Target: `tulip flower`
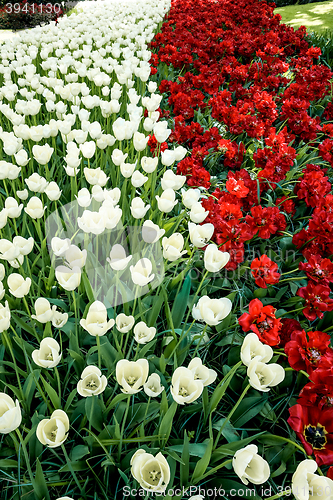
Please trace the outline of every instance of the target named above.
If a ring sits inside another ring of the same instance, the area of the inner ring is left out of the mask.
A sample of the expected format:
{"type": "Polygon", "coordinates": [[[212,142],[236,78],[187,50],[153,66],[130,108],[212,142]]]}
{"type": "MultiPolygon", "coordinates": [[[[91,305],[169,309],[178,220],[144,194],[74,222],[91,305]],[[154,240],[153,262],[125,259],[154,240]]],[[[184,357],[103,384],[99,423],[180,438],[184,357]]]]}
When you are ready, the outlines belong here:
{"type": "Polygon", "coordinates": [[[140,359],[136,361],[131,361],[124,359],[117,362],[116,369],[116,376],[118,384],[121,386],[121,392],[129,394],[135,394],[141,391],[143,385],[146,381],[148,376],[149,369],[149,365],[147,359],[140,359]]]}
{"type": "Polygon", "coordinates": [[[45,368],[53,368],[58,365],[61,359],[60,346],[56,340],[50,337],[44,337],[41,342],[39,349],[34,350],[31,355],[34,362],[39,366],[45,368]]]}
{"type": "Polygon", "coordinates": [[[13,431],[19,427],[21,423],[22,419],[21,410],[18,399],[15,401],[8,395],[6,393],[0,392],[0,434],[7,434],[13,431]]]}
{"type": "Polygon", "coordinates": [[[266,482],[270,476],[270,469],[267,461],[258,455],[258,449],[256,445],[252,444],[236,451],[232,463],[234,471],[241,480],[243,484],[247,485],[250,482],[254,484],[262,484],[266,482]]]}
{"type": "Polygon", "coordinates": [[[160,228],[157,224],[155,224],[150,220],[145,220],[142,226],[142,239],[147,243],[151,243],[151,244],[156,242],[165,234],[165,230],[160,228]]]}
{"type": "Polygon", "coordinates": [[[134,337],[136,341],[140,344],[145,344],[152,340],[155,337],[156,333],[156,328],[154,327],[148,327],[145,322],[141,321],[142,322],[137,323],[134,328],[134,337]]]}
{"type": "Polygon", "coordinates": [[[164,493],[170,480],[170,468],[164,456],[159,452],[155,457],[142,449],[138,449],[132,457],[130,464],[131,466],[131,474],[145,491],[157,493],[164,493]]]}
{"type": "Polygon", "coordinates": [[[30,288],[31,284],[31,280],[28,276],[25,280],[20,274],[14,273],[13,273],[8,276],[7,283],[9,290],[10,293],[17,298],[22,298],[29,293],[30,288]]]}
{"type": "Polygon", "coordinates": [[[172,262],[180,258],[182,255],[187,253],[187,250],[182,250],[184,245],[184,239],[181,233],[175,233],[168,238],[166,237],[162,238],[163,256],[164,258],[172,262]]]}
{"type": "Polygon", "coordinates": [[[33,146],[32,151],[34,157],[37,162],[42,165],[46,165],[49,162],[52,155],[55,149],[51,147],[47,144],[43,145],[45,146],[41,146],[35,145],[33,146]]]}
{"type": "Polygon", "coordinates": [[[114,319],[107,320],[107,311],[105,305],[99,301],[95,301],[90,305],[86,319],[81,319],[80,324],[90,335],[95,336],[100,336],[104,335],[107,331],[113,327],[115,323],[114,319]]]}
{"type": "Polygon", "coordinates": [[[230,254],[227,252],[221,252],[215,244],[211,244],[206,247],[204,254],[204,261],[205,269],[210,272],[219,272],[222,268],[226,266],[230,259],[230,254]]]}
{"type": "Polygon", "coordinates": [[[64,289],[68,291],[72,291],[76,289],[79,285],[81,281],[81,270],[78,266],[71,269],[65,266],[58,266],[55,271],[55,275],[58,282],[64,289]]]}
{"type": "Polygon", "coordinates": [[[318,465],[315,460],[307,459],[299,463],[292,477],[292,492],[296,500],[306,500],[310,498],[316,498],[324,500],[331,500],[333,489],[333,481],[328,477],[316,474],[315,473],[318,467],[318,465]]]}
{"type": "Polygon", "coordinates": [[[211,326],[215,326],[219,324],[222,320],[228,316],[231,311],[232,307],[232,303],[229,298],[211,299],[207,296],[204,296],[199,299],[198,304],[193,307],[192,312],[194,319],[202,321],[211,326]]]}
{"type": "Polygon", "coordinates": [[[268,392],[270,388],[275,386],[284,380],[285,376],[285,372],[284,368],[280,365],[275,363],[267,364],[262,362],[255,358],[248,364],[247,373],[249,380],[249,384],[254,388],[259,391],[264,392],[268,392]]]}
{"type": "Polygon", "coordinates": [[[107,378],[102,373],[100,369],[94,366],[87,366],[83,371],[80,379],[77,385],[77,390],[80,395],[84,397],[87,397],[100,394],[104,391],[107,385],[107,378]]]}
{"type": "Polygon", "coordinates": [[[40,421],[37,427],[36,431],[36,435],[39,441],[50,448],[55,448],[62,445],[66,441],[69,428],[69,420],[67,414],[59,409],[54,411],[49,419],[44,419],[40,421]]]}
{"type": "Polygon", "coordinates": [[[156,373],[154,373],[148,377],[147,381],[144,385],[143,388],[145,393],[150,397],[156,397],[160,395],[163,392],[164,388],[161,384],[161,380],[159,375],[156,373]]]}
{"type": "Polygon", "coordinates": [[[254,332],[250,332],[252,333],[247,334],[242,343],[240,356],[242,361],[245,366],[249,366],[253,359],[257,359],[263,363],[268,363],[273,356],[273,352],[272,348],[268,345],[262,343],[254,332]]]}
{"type": "Polygon", "coordinates": [[[134,266],[130,266],[130,270],[133,283],[139,286],[144,286],[151,282],[154,278],[156,274],[151,274],[152,268],[152,264],[150,260],[146,258],[142,258],[134,266]]]}
{"type": "Polygon", "coordinates": [[[123,270],[125,269],[132,258],[132,255],[126,256],[126,252],[124,248],[119,244],[115,244],[112,248],[110,252],[110,257],[106,259],[107,261],[110,265],[113,270],[118,271],[123,270]]]}
{"type": "Polygon", "coordinates": [[[178,367],[174,372],[172,378],[172,386],[170,390],[171,394],[173,398],[178,404],[183,405],[186,403],[190,403],[194,401],[199,398],[202,393],[204,385],[201,380],[195,379],[193,371],[188,368],[182,367],[178,367]]]}

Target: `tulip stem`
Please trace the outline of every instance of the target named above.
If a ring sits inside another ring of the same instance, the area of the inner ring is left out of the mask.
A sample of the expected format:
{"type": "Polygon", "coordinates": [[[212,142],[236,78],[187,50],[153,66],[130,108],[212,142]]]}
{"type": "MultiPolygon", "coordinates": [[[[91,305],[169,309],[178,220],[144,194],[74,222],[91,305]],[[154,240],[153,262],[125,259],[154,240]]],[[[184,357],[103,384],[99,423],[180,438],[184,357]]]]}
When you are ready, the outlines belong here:
{"type": "Polygon", "coordinates": [[[64,444],[61,444],[61,447],[65,457],[68,467],[68,468],[72,475],[74,480],[80,491],[82,496],[85,496],[82,490],[80,483],[77,478],[72,466],[71,462],[65,448],[64,444]]]}
{"type": "Polygon", "coordinates": [[[193,484],[195,484],[200,481],[201,481],[210,475],[215,473],[216,472],[220,469],[227,465],[227,464],[232,463],[233,459],[227,459],[219,465],[215,467],[206,473],[198,479],[193,482],[193,484]]]}
{"type": "Polygon", "coordinates": [[[14,430],[17,434],[20,441],[25,459],[26,464],[30,478],[32,485],[34,485],[34,478],[31,467],[28,454],[27,451],[22,435],[18,428],[14,430]]]}
{"type": "Polygon", "coordinates": [[[265,500],[275,500],[282,497],[283,496],[290,496],[291,492],[290,487],[289,490],[287,490],[280,492],[273,496],[265,498],[267,499],[265,500]]]}
{"type": "Polygon", "coordinates": [[[215,449],[218,443],[218,442],[223,430],[226,425],[230,420],[232,416],[240,404],[243,399],[250,388],[250,384],[248,384],[240,396],[237,402],[232,409],[228,415],[225,419],[219,431],[215,441],[214,448],[212,449],[215,449]]]}
{"type": "Polygon", "coordinates": [[[199,339],[193,355],[193,358],[195,358],[197,354],[198,350],[203,339],[207,329],[208,325],[209,324],[206,324],[199,339]]]}
{"type": "Polygon", "coordinates": [[[128,395],[128,396],[126,404],[126,408],[123,419],[121,430],[119,443],[118,450],[118,462],[120,461],[122,446],[122,441],[124,433],[125,426],[129,409],[129,406],[131,395],[128,395]]]}
{"type": "MultiPolygon", "coordinates": [[[[76,303],[75,291],[74,290],[72,291],[73,303],[75,319],[75,329],[77,340],[78,342],[78,328],[77,330],[78,317],[76,303]]],[[[78,344],[79,346],[79,341],[78,344]]]]}
{"type": "Polygon", "coordinates": [[[287,367],[286,369],[285,367],[285,371],[297,371],[297,372],[302,374],[306,376],[308,379],[309,377],[309,373],[308,375],[305,371],[301,370],[295,370],[295,369],[291,367],[287,367]]]}
{"type": "Polygon", "coordinates": [[[100,339],[99,335],[96,335],[96,339],[98,355],[98,368],[101,369],[101,360],[100,343],[100,339]]]}

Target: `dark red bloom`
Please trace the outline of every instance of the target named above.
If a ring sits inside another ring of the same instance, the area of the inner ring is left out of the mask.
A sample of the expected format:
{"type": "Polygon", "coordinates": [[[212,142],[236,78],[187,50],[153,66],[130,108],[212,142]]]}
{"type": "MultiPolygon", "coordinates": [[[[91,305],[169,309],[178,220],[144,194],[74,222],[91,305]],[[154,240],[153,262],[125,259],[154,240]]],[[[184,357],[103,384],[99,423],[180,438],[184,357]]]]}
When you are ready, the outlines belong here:
{"type": "Polygon", "coordinates": [[[291,339],[285,346],[285,352],[288,356],[288,361],[291,367],[297,371],[304,370],[311,375],[313,371],[324,363],[326,365],[333,362],[333,350],[329,347],[330,341],[330,336],[324,332],[318,331],[312,331],[306,332],[304,330],[296,332],[291,335],[291,339]]]}
{"type": "Polygon", "coordinates": [[[281,276],[278,272],[278,265],[271,260],[267,255],[263,254],[259,259],[257,258],[252,261],[251,266],[251,273],[255,280],[256,285],[262,288],[267,288],[267,285],[277,284],[281,276]]]}
{"type": "Polygon", "coordinates": [[[309,321],[314,321],[318,317],[323,319],[324,312],[333,310],[333,299],[329,299],[330,291],[329,286],[319,284],[315,284],[312,280],[306,286],[299,289],[296,294],[301,297],[305,300],[305,308],[303,309],[303,313],[309,321]]]}
{"type": "Polygon", "coordinates": [[[298,321],[291,318],[282,318],[281,321],[280,337],[280,341],[279,345],[280,347],[284,347],[291,339],[292,334],[297,332],[301,333],[302,332],[302,328],[299,322],[298,321]]]}
{"type": "Polygon", "coordinates": [[[314,454],[317,462],[319,466],[325,465],[329,465],[333,463],[333,408],[321,409],[317,407],[313,407],[296,404],[289,409],[290,416],[288,419],[288,423],[292,429],[296,432],[303,445],[305,450],[308,455],[314,454]]]}
{"type": "Polygon", "coordinates": [[[301,262],[299,265],[299,269],[303,271],[307,274],[308,278],[315,282],[327,285],[329,282],[333,282],[333,264],[328,258],[322,259],[319,255],[310,256],[307,263],[301,262]]]}
{"type": "Polygon", "coordinates": [[[320,384],[312,382],[310,382],[304,386],[300,393],[298,398],[297,403],[306,406],[316,406],[320,409],[333,407],[333,386],[325,383],[324,382],[320,384]]]}
{"type": "Polygon", "coordinates": [[[249,304],[249,313],[244,313],[238,320],[238,321],[244,332],[252,331],[256,333],[262,342],[271,346],[278,346],[280,341],[279,332],[281,325],[281,320],[275,317],[275,313],[276,309],[269,305],[265,306],[262,303],[259,299],[254,299],[249,304]]]}

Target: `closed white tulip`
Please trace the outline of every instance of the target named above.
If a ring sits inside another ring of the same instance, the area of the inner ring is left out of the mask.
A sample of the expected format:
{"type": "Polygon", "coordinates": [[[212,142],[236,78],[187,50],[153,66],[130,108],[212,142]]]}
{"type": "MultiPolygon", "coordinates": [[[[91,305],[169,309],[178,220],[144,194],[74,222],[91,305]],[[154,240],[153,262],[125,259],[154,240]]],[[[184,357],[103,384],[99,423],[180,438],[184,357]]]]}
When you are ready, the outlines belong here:
{"type": "Polygon", "coordinates": [[[100,336],[104,335],[107,331],[113,327],[115,322],[114,319],[107,320],[107,311],[105,305],[99,301],[95,301],[90,305],[86,319],[81,319],[80,324],[90,335],[95,336],[100,336]]]}
{"type": "Polygon", "coordinates": [[[92,158],[95,153],[96,149],[96,143],[93,141],[88,141],[81,144],[80,145],[80,150],[83,156],[88,159],[92,158]]]}
{"type": "Polygon", "coordinates": [[[211,384],[215,381],[217,377],[217,373],[215,370],[207,368],[207,367],[202,364],[202,360],[198,357],[192,359],[188,366],[188,369],[192,371],[194,375],[194,380],[199,380],[204,384],[202,385],[207,386],[211,384]]]}
{"type": "Polygon", "coordinates": [[[113,163],[117,166],[119,166],[123,163],[124,163],[128,155],[127,153],[125,154],[120,150],[116,148],[112,152],[111,158],[113,163]]]}
{"type": "Polygon", "coordinates": [[[174,372],[172,378],[172,385],[170,391],[173,398],[177,403],[182,405],[191,403],[200,397],[202,393],[204,386],[202,382],[194,377],[194,373],[189,369],[185,367],[178,367],[174,372]]]}
{"type": "Polygon", "coordinates": [[[160,143],[161,143],[165,142],[171,133],[171,129],[168,129],[168,126],[166,121],[162,121],[164,122],[159,122],[154,125],[154,129],[153,129],[156,140],[160,143]]]}
{"type": "Polygon", "coordinates": [[[145,393],[150,397],[156,397],[160,395],[163,391],[165,387],[161,385],[161,381],[160,376],[156,373],[154,373],[148,377],[147,381],[144,385],[143,388],[145,393]]]}
{"type": "MultiPolygon", "coordinates": [[[[93,199],[99,202],[100,202],[104,201],[105,197],[104,195],[104,191],[101,186],[97,185],[95,185],[92,187],[92,191],[91,195],[93,199]]],[[[79,194],[81,193],[79,192],[84,190],[80,190],[78,193],[79,196],[79,194]]],[[[90,192],[87,189],[88,193],[90,192]]],[[[85,189],[84,187],[83,189],[85,189]]]]}
{"type": "Polygon", "coordinates": [[[271,347],[262,343],[254,332],[250,332],[244,339],[241,348],[240,357],[244,365],[249,366],[253,359],[256,359],[264,363],[268,363],[273,356],[273,351],[271,347]]]}
{"type": "Polygon", "coordinates": [[[152,270],[152,264],[150,260],[146,258],[142,258],[134,266],[130,266],[130,270],[133,283],[139,286],[144,286],[154,280],[155,274],[151,274],[152,270]]]}
{"type": "Polygon", "coordinates": [[[53,182],[50,182],[44,191],[50,201],[55,201],[59,200],[60,196],[61,196],[62,192],[56,182],[52,181],[53,182]]]}
{"type": "Polygon", "coordinates": [[[48,183],[45,178],[39,175],[38,173],[34,172],[33,174],[28,177],[30,178],[25,179],[25,182],[30,190],[31,191],[35,192],[42,193],[44,192],[48,184],[48,183]]]}
{"type": "Polygon", "coordinates": [[[157,167],[158,163],[158,157],[154,157],[154,158],[143,156],[141,159],[141,165],[143,169],[146,173],[151,173],[155,171],[157,167]]]}
{"type": "Polygon", "coordinates": [[[156,328],[154,327],[148,327],[145,322],[141,321],[142,322],[137,323],[134,328],[134,337],[136,341],[140,344],[145,344],[149,342],[155,337],[156,333],[156,328]]]}
{"type": "Polygon", "coordinates": [[[26,166],[29,161],[29,158],[27,152],[23,149],[21,149],[21,150],[14,154],[15,159],[16,163],[20,166],[26,166]]]}
{"type": "Polygon", "coordinates": [[[72,241],[68,238],[64,239],[62,239],[58,237],[53,237],[51,241],[51,247],[53,252],[56,256],[60,256],[64,255],[64,254],[70,246],[72,241]]]}
{"type": "Polygon", "coordinates": [[[1,304],[0,305],[0,334],[4,331],[9,330],[8,329],[10,325],[11,313],[8,305],[8,301],[5,301],[5,306],[1,304]]]}
{"type": "Polygon", "coordinates": [[[19,199],[24,201],[25,200],[28,198],[29,194],[27,189],[22,189],[24,190],[20,190],[16,191],[16,194],[19,199]]]}
{"type": "Polygon", "coordinates": [[[186,155],[188,151],[187,149],[182,146],[178,146],[178,147],[174,149],[174,152],[176,161],[181,161],[186,155]]]}
{"type": "Polygon", "coordinates": [[[81,252],[80,248],[75,245],[70,245],[70,247],[66,250],[65,254],[65,258],[68,264],[72,269],[76,267],[82,268],[85,266],[87,255],[87,250],[83,249],[81,252]]]}
{"type": "Polygon", "coordinates": [[[0,212],[0,229],[1,229],[6,226],[7,222],[7,211],[4,207],[0,212]]]}
{"type": "Polygon", "coordinates": [[[207,324],[211,326],[215,326],[219,324],[222,320],[228,316],[231,311],[232,307],[232,302],[227,298],[212,299],[207,296],[204,296],[199,299],[198,303],[194,306],[192,310],[192,314],[194,319],[203,321],[207,324]]]}
{"type": "Polygon", "coordinates": [[[162,194],[161,196],[156,195],[155,197],[157,201],[158,207],[158,209],[162,212],[169,213],[174,207],[177,203],[175,191],[172,189],[166,189],[162,194]]]}
{"type": "MultiPolygon", "coordinates": [[[[92,196],[87,188],[83,188],[79,190],[77,195],[75,195],[76,198],[79,205],[80,206],[85,208],[89,206],[91,203],[92,196]]],[[[99,187],[102,189],[101,186],[96,185],[99,187]]]]}
{"type": "Polygon", "coordinates": [[[126,333],[131,330],[135,322],[135,320],[133,316],[132,315],[128,316],[127,316],[123,313],[122,313],[118,315],[117,316],[115,321],[117,330],[122,333],[126,333]]]}
{"type": "Polygon", "coordinates": [[[4,279],[5,275],[5,268],[3,264],[1,262],[0,264],[0,281],[2,281],[4,279]]]}
{"type": "Polygon", "coordinates": [[[258,454],[258,446],[251,444],[235,452],[232,463],[234,471],[241,480],[243,484],[247,485],[250,481],[253,484],[262,484],[266,482],[270,476],[270,469],[267,461],[258,454]]]}
{"type": "Polygon", "coordinates": [[[210,272],[214,272],[214,273],[219,271],[226,266],[230,259],[230,254],[227,252],[223,252],[218,249],[217,245],[211,244],[206,247],[204,254],[204,261],[205,269],[210,272]]]}
{"type": "Polygon", "coordinates": [[[201,194],[200,190],[198,189],[190,189],[186,190],[182,189],[182,201],[186,208],[191,209],[193,205],[194,204],[199,201],[201,194]]]}
{"type": "Polygon", "coordinates": [[[164,493],[170,480],[170,468],[167,461],[163,455],[159,453],[154,457],[153,455],[148,453],[143,449],[139,449],[132,457],[130,464],[131,466],[131,474],[145,491],[157,493],[164,493]]]}
{"type": "Polygon", "coordinates": [[[130,210],[132,215],[135,219],[139,219],[143,218],[146,214],[150,207],[150,205],[145,205],[144,201],[140,198],[136,197],[132,199],[130,210]]]}
{"type": "Polygon", "coordinates": [[[122,214],[122,209],[118,206],[114,206],[113,202],[111,202],[111,201],[107,199],[103,201],[102,205],[99,210],[99,212],[104,218],[104,220],[105,228],[110,229],[114,229],[117,225],[121,218],[122,214]]]}
{"type": "Polygon", "coordinates": [[[117,187],[110,190],[105,189],[103,190],[104,196],[104,201],[109,201],[115,206],[117,205],[120,199],[121,193],[120,189],[117,187]]]}
{"type": "Polygon", "coordinates": [[[0,392],[0,434],[7,434],[13,431],[19,427],[21,423],[22,419],[21,410],[18,399],[15,401],[8,395],[6,393],[0,392]]]}
{"type": "Polygon", "coordinates": [[[209,224],[197,225],[191,222],[188,223],[190,239],[194,246],[198,248],[201,248],[207,245],[207,244],[213,235],[215,229],[213,224],[209,224]]]}
{"type": "Polygon", "coordinates": [[[131,361],[124,359],[117,362],[116,369],[116,376],[118,384],[121,386],[121,392],[129,394],[135,394],[141,391],[144,383],[145,383],[148,377],[149,369],[149,365],[147,359],[140,359],[136,361],[131,361]]]}
{"type": "Polygon", "coordinates": [[[315,460],[307,459],[301,462],[296,469],[296,470],[292,477],[292,492],[296,500],[309,500],[309,498],[313,499],[332,500],[333,482],[330,478],[316,474],[315,473],[318,467],[318,465],[315,460]]]}
{"type": "Polygon", "coordinates": [[[8,288],[10,293],[17,298],[22,298],[29,293],[30,288],[31,284],[31,280],[28,276],[25,280],[20,274],[14,273],[13,273],[8,276],[7,281],[8,288]]]}
{"type": "Polygon", "coordinates": [[[186,180],[186,176],[176,175],[171,169],[165,171],[161,180],[161,184],[162,188],[164,191],[169,189],[178,190],[183,186],[186,180]]]}
{"type": "Polygon", "coordinates": [[[84,174],[87,181],[90,185],[98,185],[102,187],[104,187],[108,181],[109,177],[107,177],[104,171],[102,171],[100,167],[96,168],[91,168],[85,167],[84,170],[84,174]]]}
{"type": "Polygon", "coordinates": [[[184,243],[184,239],[181,233],[175,233],[169,237],[165,237],[162,239],[163,255],[164,258],[172,262],[180,258],[182,255],[187,253],[187,250],[183,250],[184,243]]]}
{"type": "Polygon", "coordinates": [[[144,150],[146,148],[149,138],[149,136],[146,137],[145,134],[137,132],[135,132],[133,136],[133,141],[134,149],[139,152],[144,150]]]}
{"type": "Polygon", "coordinates": [[[54,151],[54,148],[51,147],[47,144],[43,146],[33,145],[32,152],[34,157],[37,162],[42,165],[46,165],[49,162],[54,151]]]}
{"type": "Polygon", "coordinates": [[[15,236],[13,239],[13,243],[16,248],[18,248],[21,255],[28,255],[32,250],[34,245],[34,241],[33,237],[28,237],[30,238],[26,239],[20,236],[15,236]]]}
{"type": "Polygon", "coordinates": [[[259,391],[264,392],[268,392],[270,388],[275,386],[284,380],[285,376],[285,372],[284,368],[280,365],[275,363],[267,364],[262,362],[255,358],[254,358],[248,366],[247,370],[247,374],[249,378],[249,384],[254,388],[259,391]]]}
{"type": "Polygon", "coordinates": [[[190,217],[191,221],[198,224],[198,223],[202,223],[207,217],[210,211],[206,211],[203,207],[200,202],[195,202],[192,206],[190,213],[190,217]]]}
{"type": "Polygon", "coordinates": [[[105,216],[102,211],[97,212],[93,212],[85,209],[82,216],[77,218],[78,225],[80,229],[87,233],[91,233],[96,235],[103,233],[106,227],[105,224],[105,216]]]}
{"type": "Polygon", "coordinates": [[[33,196],[29,201],[27,205],[24,209],[25,211],[31,218],[36,219],[42,218],[46,209],[46,205],[44,208],[42,202],[38,197],[33,196]]]}
{"type": "Polygon", "coordinates": [[[62,445],[67,438],[68,433],[69,429],[69,420],[67,414],[63,411],[58,409],[54,411],[49,419],[44,419],[41,421],[39,423],[36,430],[36,435],[39,441],[50,448],[55,448],[62,445]]]}
{"type": "Polygon", "coordinates": [[[35,363],[39,366],[45,368],[53,368],[58,365],[61,359],[60,346],[56,340],[51,337],[44,337],[40,344],[40,347],[32,352],[32,358],[35,363]]]}
{"type": "Polygon", "coordinates": [[[126,178],[130,178],[133,174],[135,170],[136,166],[136,161],[134,164],[123,162],[122,162],[120,166],[120,170],[122,175],[126,178]]]}
{"type": "Polygon", "coordinates": [[[137,171],[136,171],[132,174],[131,179],[131,184],[135,187],[137,188],[142,186],[148,179],[148,177],[144,176],[141,172],[137,171]]]}
{"type": "Polygon", "coordinates": [[[64,289],[68,291],[72,291],[76,289],[79,285],[81,281],[81,270],[79,267],[69,268],[65,266],[58,266],[55,271],[55,275],[58,282],[64,289]]]}
{"type": "MultiPolygon", "coordinates": [[[[176,158],[175,154],[173,150],[165,149],[167,150],[162,151],[161,154],[161,161],[162,165],[169,167],[170,166],[175,162],[176,158]]],[[[163,189],[165,189],[168,187],[164,187],[162,186],[163,189]]]]}
{"type": "Polygon", "coordinates": [[[118,271],[123,270],[125,269],[132,258],[132,255],[127,256],[126,251],[123,247],[123,246],[119,244],[114,244],[110,252],[110,257],[106,259],[107,261],[110,265],[113,270],[118,271]]]}
{"type": "Polygon", "coordinates": [[[88,366],[82,371],[81,378],[77,385],[77,390],[80,395],[84,397],[89,397],[95,395],[101,394],[105,389],[107,385],[107,378],[102,373],[100,369],[94,366],[88,366]]]}
{"type": "Polygon", "coordinates": [[[151,220],[147,220],[143,223],[142,228],[142,239],[147,243],[154,243],[158,241],[165,233],[165,229],[160,229],[158,225],[153,223],[151,220]]]}
{"type": "Polygon", "coordinates": [[[20,217],[23,206],[23,204],[18,205],[18,202],[12,197],[8,197],[5,201],[5,208],[7,212],[7,216],[10,218],[15,218],[20,217]]]}

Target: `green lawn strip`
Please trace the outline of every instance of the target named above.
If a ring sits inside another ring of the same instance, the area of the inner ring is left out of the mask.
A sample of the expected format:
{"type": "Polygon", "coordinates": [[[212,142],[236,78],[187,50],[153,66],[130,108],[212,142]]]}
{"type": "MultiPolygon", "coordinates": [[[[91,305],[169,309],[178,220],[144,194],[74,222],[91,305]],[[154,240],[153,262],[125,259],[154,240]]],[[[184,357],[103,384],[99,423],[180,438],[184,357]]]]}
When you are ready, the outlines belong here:
{"type": "Polygon", "coordinates": [[[282,23],[288,24],[296,29],[303,25],[307,27],[309,31],[315,31],[321,33],[328,29],[333,30],[333,0],[330,1],[320,2],[302,5],[294,5],[277,8],[274,12],[275,14],[279,13],[282,17],[282,23]]]}

